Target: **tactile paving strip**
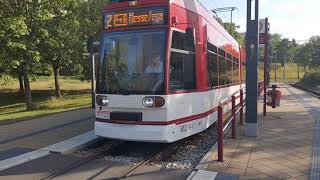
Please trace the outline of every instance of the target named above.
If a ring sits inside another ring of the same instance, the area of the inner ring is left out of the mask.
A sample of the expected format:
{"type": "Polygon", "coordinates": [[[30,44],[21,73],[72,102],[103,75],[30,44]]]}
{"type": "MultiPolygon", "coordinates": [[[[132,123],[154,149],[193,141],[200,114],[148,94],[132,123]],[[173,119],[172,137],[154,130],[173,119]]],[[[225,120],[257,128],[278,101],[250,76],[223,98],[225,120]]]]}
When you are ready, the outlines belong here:
{"type": "Polygon", "coordinates": [[[320,180],[320,119],[316,120],[315,123],[314,135],[313,146],[312,159],[311,164],[309,170],[309,180],[320,180]]]}

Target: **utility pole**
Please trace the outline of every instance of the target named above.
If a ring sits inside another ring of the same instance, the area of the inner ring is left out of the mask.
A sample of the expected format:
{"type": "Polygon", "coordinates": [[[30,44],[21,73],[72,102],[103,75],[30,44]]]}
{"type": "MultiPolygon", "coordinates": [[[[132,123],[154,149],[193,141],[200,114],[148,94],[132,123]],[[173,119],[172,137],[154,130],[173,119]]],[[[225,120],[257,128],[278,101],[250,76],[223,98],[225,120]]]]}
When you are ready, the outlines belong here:
{"type": "Polygon", "coordinates": [[[284,63],[283,70],[283,82],[286,82],[286,59],[284,56],[283,61],[283,65],[284,63]]]}
{"type": "Polygon", "coordinates": [[[219,13],[228,12],[230,11],[231,12],[230,23],[229,31],[230,35],[232,31],[233,17],[233,11],[238,10],[238,8],[236,7],[225,7],[221,8],[213,9],[212,12],[216,14],[219,13]]]}
{"type": "Polygon", "coordinates": [[[236,8],[232,8],[231,11],[231,18],[230,16],[231,20],[230,22],[231,22],[230,26],[230,30],[229,30],[231,34],[232,30],[233,18],[233,12],[235,9],[236,8]]]}
{"type": "Polygon", "coordinates": [[[276,52],[275,65],[275,84],[277,81],[277,65],[278,55],[276,52]]]}
{"type": "Polygon", "coordinates": [[[298,75],[297,73],[298,79],[299,81],[300,79],[300,67],[298,63],[297,64],[297,71],[298,75]]]}
{"type": "Polygon", "coordinates": [[[258,107],[258,69],[259,47],[259,0],[247,0],[247,22],[246,45],[246,86],[246,92],[247,96],[246,97],[246,136],[251,137],[257,137],[258,135],[258,107]],[[255,8],[252,7],[252,1],[256,1],[254,2],[255,8]],[[252,11],[254,11],[254,17],[252,17],[252,11]]]}

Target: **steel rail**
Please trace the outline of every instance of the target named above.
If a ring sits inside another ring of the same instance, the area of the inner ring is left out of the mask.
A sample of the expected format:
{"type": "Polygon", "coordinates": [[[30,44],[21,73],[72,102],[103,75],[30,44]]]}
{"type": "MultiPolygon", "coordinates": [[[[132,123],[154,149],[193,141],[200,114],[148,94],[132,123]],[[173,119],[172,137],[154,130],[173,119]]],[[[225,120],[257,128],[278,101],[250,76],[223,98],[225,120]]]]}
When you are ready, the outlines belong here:
{"type": "Polygon", "coordinates": [[[153,153],[141,161],[134,165],[129,168],[122,173],[117,177],[113,179],[123,179],[128,177],[132,172],[140,167],[141,167],[153,160],[156,160],[164,156],[165,155],[167,155],[171,152],[180,147],[188,138],[181,140],[177,142],[175,142],[171,144],[165,145],[164,147],[160,148],[160,150],[153,153]]]}
{"type": "Polygon", "coordinates": [[[104,146],[108,146],[108,148],[101,151],[95,153],[86,158],[73,163],[70,165],[64,168],[45,177],[40,179],[41,180],[47,180],[52,179],[61,175],[69,171],[81,166],[90,162],[98,157],[104,153],[112,148],[116,145],[120,145],[121,143],[122,142],[115,141],[108,144],[104,146]]]}

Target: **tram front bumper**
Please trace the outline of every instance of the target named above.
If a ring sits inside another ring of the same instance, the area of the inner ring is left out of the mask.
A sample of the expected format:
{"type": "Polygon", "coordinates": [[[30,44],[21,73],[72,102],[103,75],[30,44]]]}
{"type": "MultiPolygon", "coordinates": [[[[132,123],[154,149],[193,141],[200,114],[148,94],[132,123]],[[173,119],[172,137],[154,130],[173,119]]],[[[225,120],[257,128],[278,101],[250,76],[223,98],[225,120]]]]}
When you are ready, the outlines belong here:
{"type": "Polygon", "coordinates": [[[123,140],[130,141],[151,142],[155,142],[170,143],[174,141],[174,134],[175,134],[174,130],[175,124],[162,126],[148,125],[136,125],[120,124],[100,122],[95,122],[95,134],[98,136],[107,138],[123,140]]]}

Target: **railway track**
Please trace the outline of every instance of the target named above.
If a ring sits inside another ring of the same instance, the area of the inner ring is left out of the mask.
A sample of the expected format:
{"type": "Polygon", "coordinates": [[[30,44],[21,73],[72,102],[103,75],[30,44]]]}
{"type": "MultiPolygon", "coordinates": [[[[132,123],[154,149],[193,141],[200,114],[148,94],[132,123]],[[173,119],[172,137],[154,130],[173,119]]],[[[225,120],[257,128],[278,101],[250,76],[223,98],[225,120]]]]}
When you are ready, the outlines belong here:
{"type": "Polygon", "coordinates": [[[117,145],[121,144],[121,142],[113,141],[112,142],[104,145],[103,149],[105,149],[105,151],[97,151],[99,152],[94,153],[91,155],[87,157],[72,164],[71,165],[61,169],[58,171],[47,176],[43,178],[40,179],[42,180],[47,180],[54,179],[54,178],[66,173],[70,171],[86,164],[96,159],[100,156],[102,156],[105,152],[107,150],[111,149],[113,146],[117,146],[117,145]]]}
{"type": "MultiPolygon", "coordinates": [[[[168,157],[170,153],[181,146],[185,140],[183,140],[170,144],[164,144],[160,145],[158,149],[154,150],[141,160],[128,168],[123,170],[119,175],[111,179],[123,179],[127,177],[135,170],[147,164],[151,161],[159,161],[164,158],[168,157]]],[[[65,174],[69,172],[70,171],[85,165],[93,161],[94,160],[99,159],[104,156],[105,156],[106,152],[107,152],[122,146],[126,146],[125,143],[128,143],[130,146],[130,142],[116,141],[112,141],[100,147],[99,148],[104,150],[102,150],[91,154],[81,160],[76,162],[49,175],[45,177],[41,178],[41,180],[49,180],[65,174]]]]}
{"type": "Polygon", "coordinates": [[[123,179],[127,177],[135,170],[145,165],[151,161],[161,160],[162,159],[169,156],[170,152],[174,152],[173,151],[181,146],[185,140],[180,140],[180,141],[170,144],[166,144],[158,151],[153,153],[138,163],[137,163],[128,169],[123,172],[117,177],[114,179],[123,179]]]}

